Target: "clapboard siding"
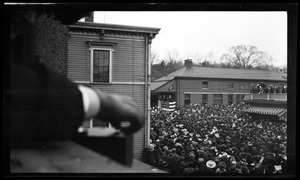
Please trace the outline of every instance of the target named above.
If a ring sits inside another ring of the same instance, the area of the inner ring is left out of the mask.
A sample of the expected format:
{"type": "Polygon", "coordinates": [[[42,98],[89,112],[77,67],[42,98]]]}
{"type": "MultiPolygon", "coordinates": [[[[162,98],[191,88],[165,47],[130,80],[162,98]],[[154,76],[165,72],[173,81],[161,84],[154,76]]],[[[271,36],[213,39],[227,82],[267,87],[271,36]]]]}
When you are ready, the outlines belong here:
{"type": "MultiPolygon", "coordinates": [[[[126,95],[132,98],[137,104],[142,112],[145,112],[145,122],[147,122],[146,110],[145,105],[145,100],[147,101],[144,96],[145,92],[145,86],[143,85],[95,85],[95,84],[91,86],[106,92],[119,94],[126,95]]],[[[134,157],[137,159],[141,160],[143,148],[144,148],[145,140],[145,127],[142,127],[139,131],[134,134],[134,145],[133,143],[134,151],[134,157]]]]}
{"type": "MultiPolygon", "coordinates": [[[[116,82],[124,81],[128,82],[133,80],[133,77],[138,77],[137,81],[141,81],[140,77],[142,76],[145,77],[146,61],[146,45],[145,41],[125,40],[115,39],[111,38],[108,40],[103,40],[106,42],[110,42],[117,43],[112,56],[112,81],[118,81],[116,82]]],[[[89,81],[90,71],[90,54],[89,47],[86,41],[93,40],[97,40],[100,38],[85,37],[72,35],[69,40],[68,63],[68,77],[75,81],[89,81]]]]}
{"type": "MultiPolygon", "coordinates": [[[[148,113],[147,106],[148,102],[147,95],[148,92],[145,83],[146,71],[148,67],[147,52],[148,47],[147,40],[149,37],[149,33],[130,32],[126,31],[116,30],[105,30],[104,36],[102,40],[100,40],[100,36],[101,30],[81,27],[73,27],[69,28],[68,53],[68,77],[74,81],[90,82],[90,47],[88,41],[111,43],[116,43],[113,47],[112,60],[112,84],[99,84],[95,83],[89,85],[95,88],[111,93],[126,95],[132,97],[135,102],[137,103],[141,110],[145,115],[145,126],[140,129],[139,131],[134,134],[134,157],[141,160],[142,156],[142,152],[145,146],[145,142],[146,128],[148,113]],[[117,81],[117,85],[113,83],[117,81]],[[143,83],[141,84],[134,84],[136,83],[143,83]],[[123,82],[125,84],[119,84],[123,82]]],[[[105,45],[98,45],[92,44],[91,48],[102,47],[105,45]]],[[[156,34],[157,32],[152,32],[156,34]]]]}
{"type": "Polygon", "coordinates": [[[90,52],[86,42],[89,38],[75,37],[77,38],[70,37],[68,43],[68,78],[69,78],[74,81],[89,81],[90,79],[90,52]]]}
{"type": "Polygon", "coordinates": [[[145,64],[146,60],[145,47],[145,41],[126,40],[122,40],[116,39],[117,44],[115,50],[113,54],[113,62],[112,60],[113,66],[113,81],[132,81],[133,77],[144,76],[145,76],[145,64]]]}

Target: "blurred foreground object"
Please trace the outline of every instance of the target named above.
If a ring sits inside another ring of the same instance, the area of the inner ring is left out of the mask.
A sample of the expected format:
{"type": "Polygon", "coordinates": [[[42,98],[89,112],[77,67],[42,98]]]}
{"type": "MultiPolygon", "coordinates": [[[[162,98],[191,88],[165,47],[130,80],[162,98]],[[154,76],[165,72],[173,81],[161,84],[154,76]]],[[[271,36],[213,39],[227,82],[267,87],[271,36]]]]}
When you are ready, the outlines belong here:
{"type": "Polygon", "coordinates": [[[71,141],[58,142],[53,142],[45,144],[31,144],[27,146],[20,147],[16,147],[11,149],[10,158],[10,167],[11,173],[153,173],[163,173],[165,172],[157,169],[150,169],[152,167],[137,160],[133,159],[132,164],[130,167],[121,164],[115,161],[108,157],[102,155],[94,151],[77,144],[71,141]]]}

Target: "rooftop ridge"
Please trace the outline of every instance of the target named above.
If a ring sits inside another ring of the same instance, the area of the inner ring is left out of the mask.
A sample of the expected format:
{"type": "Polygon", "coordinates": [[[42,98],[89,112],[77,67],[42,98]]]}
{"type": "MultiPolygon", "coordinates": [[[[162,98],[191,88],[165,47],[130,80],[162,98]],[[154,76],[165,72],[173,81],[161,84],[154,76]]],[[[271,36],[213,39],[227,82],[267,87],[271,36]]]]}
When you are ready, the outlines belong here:
{"type": "Polygon", "coordinates": [[[270,80],[273,81],[285,81],[288,79],[283,77],[287,75],[287,74],[281,72],[275,71],[262,70],[244,69],[225,68],[215,67],[208,67],[194,66],[190,69],[188,69],[184,67],[167,75],[160,78],[154,81],[160,81],[173,80],[174,78],[185,77],[189,77],[194,78],[198,77],[207,78],[212,78],[231,79],[248,79],[268,81],[270,80]]]}
{"type": "MultiPolygon", "coordinates": [[[[280,73],[282,72],[274,71],[259,69],[243,69],[239,68],[241,69],[236,68],[222,67],[212,67],[198,66],[192,66],[192,68],[196,67],[197,68],[207,68],[222,69],[236,70],[247,71],[258,71],[262,72],[260,71],[269,72],[276,72],[280,73]]],[[[287,74],[285,73],[284,73],[282,74],[287,74]]]]}

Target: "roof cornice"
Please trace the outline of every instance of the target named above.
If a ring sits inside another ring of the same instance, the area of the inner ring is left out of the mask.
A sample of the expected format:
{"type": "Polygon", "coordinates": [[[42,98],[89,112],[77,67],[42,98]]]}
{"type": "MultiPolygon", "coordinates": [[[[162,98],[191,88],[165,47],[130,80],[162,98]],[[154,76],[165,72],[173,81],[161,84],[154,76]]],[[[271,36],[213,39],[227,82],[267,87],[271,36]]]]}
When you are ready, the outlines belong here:
{"type": "Polygon", "coordinates": [[[220,80],[218,79],[227,80],[233,80],[242,81],[240,80],[247,81],[254,81],[252,80],[259,81],[257,80],[262,81],[274,81],[279,82],[277,81],[282,81],[286,82],[288,80],[286,79],[279,80],[273,79],[254,79],[248,78],[250,79],[242,78],[231,78],[225,77],[227,78],[219,77],[203,77],[205,76],[198,77],[182,76],[174,76],[174,79],[216,79],[220,80]]]}
{"type": "Polygon", "coordinates": [[[136,32],[143,33],[158,34],[160,30],[160,28],[145,27],[137,26],[122,25],[112,24],[101,23],[87,22],[76,22],[75,24],[68,26],[71,28],[78,28],[95,29],[99,29],[119,31],[136,32]]]}

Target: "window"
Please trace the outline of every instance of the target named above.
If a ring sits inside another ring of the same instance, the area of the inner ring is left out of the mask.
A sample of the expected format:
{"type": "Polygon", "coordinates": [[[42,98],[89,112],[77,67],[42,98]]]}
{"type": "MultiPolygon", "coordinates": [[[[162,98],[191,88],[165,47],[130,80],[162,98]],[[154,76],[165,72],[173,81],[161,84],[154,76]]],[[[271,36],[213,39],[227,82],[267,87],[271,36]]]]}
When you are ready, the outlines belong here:
{"type": "Polygon", "coordinates": [[[234,82],[228,82],[228,89],[234,89],[234,82]]]}
{"type": "Polygon", "coordinates": [[[208,102],[208,94],[202,94],[202,102],[203,104],[207,104],[208,102]]]}
{"type": "Polygon", "coordinates": [[[202,89],[208,89],[208,81],[202,81],[202,89]]]}
{"type": "Polygon", "coordinates": [[[107,49],[92,49],[92,74],[91,81],[94,82],[109,82],[111,81],[110,77],[111,71],[110,73],[111,55],[111,50],[107,49]]]}
{"type": "Polygon", "coordinates": [[[223,98],[222,94],[214,94],[213,97],[213,103],[216,104],[222,104],[223,100],[223,98]]]}
{"type": "Polygon", "coordinates": [[[184,97],[184,103],[185,105],[189,105],[190,103],[190,94],[185,94],[184,97]]]}
{"type": "Polygon", "coordinates": [[[233,104],[233,94],[228,94],[228,104],[233,104]]]}

